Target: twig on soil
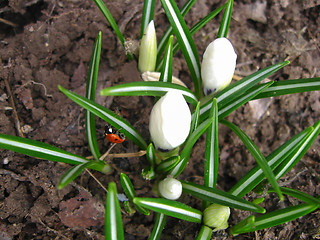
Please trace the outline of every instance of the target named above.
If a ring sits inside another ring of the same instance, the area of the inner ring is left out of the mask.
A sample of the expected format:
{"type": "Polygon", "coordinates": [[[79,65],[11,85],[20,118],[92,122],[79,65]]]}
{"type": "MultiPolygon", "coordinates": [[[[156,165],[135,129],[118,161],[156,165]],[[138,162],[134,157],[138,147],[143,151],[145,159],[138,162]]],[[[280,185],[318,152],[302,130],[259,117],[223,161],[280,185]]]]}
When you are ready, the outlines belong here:
{"type": "Polygon", "coordinates": [[[1,22],[15,28],[16,27],[18,27],[18,25],[8,20],[1,18],[0,17],[0,22],[1,22]]]}
{"type": "Polygon", "coordinates": [[[8,64],[9,68],[10,66],[11,71],[8,72],[8,77],[4,79],[4,80],[6,87],[8,95],[10,99],[11,106],[12,106],[15,119],[15,123],[18,134],[20,137],[24,137],[24,135],[22,131],[21,130],[21,126],[19,117],[16,110],[15,104],[11,90],[9,83],[10,77],[10,76],[12,69],[13,65],[11,63],[11,59],[9,59],[8,64]]]}
{"type": "Polygon", "coordinates": [[[51,98],[54,96],[47,94],[47,89],[45,85],[44,84],[33,81],[28,81],[28,82],[19,87],[18,90],[30,84],[39,85],[43,87],[44,91],[45,98],[46,97],[51,98]]]}
{"type": "Polygon", "coordinates": [[[53,229],[49,227],[39,218],[38,217],[38,221],[45,227],[48,232],[52,232],[61,237],[64,239],[71,240],[71,239],[66,236],[58,231],[53,229]]]}
{"type": "Polygon", "coordinates": [[[92,171],[89,171],[87,168],[86,170],[89,174],[102,188],[105,192],[109,192],[108,191],[104,185],[93,175],[94,174],[90,172],[92,171]]]}

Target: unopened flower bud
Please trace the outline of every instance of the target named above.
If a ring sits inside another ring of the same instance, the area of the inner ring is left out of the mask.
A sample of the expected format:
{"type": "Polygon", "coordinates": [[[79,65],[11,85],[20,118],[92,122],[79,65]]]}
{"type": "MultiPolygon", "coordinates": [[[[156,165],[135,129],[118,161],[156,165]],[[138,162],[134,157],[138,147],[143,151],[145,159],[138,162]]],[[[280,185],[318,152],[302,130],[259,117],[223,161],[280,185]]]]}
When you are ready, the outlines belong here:
{"type": "Polygon", "coordinates": [[[235,69],[237,56],[231,43],[227,38],[218,38],[209,44],[203,56],[201,68],[202,82],[203,82],[204,92],[207,95],[212,92],[216,92],[221,90],[228,86],[232,79],[235,69]]]}
{"type": "Polygon", "coordinates": [[[157,148],[163,150],[171,150],[181,145],[186,139],[188,135],[190,130],[191,118],[191,113],[189,108],[183,96],[180,92],[174,90],[170,90],[162,97],[159,100],[154,106],[151,112],[149,125],[149,129],[152,141],[157,148]]]}
{"type": "Polygon", "coordinates": [[[145,30],[144,34],[141,41],[139,52],[139,58],[138,67],[140,72],[150,71],[154,71],[155,70],[157,54],[157,45],[156,34],[155,29],[154,22],[152,19],[148,25],[145,30]]]}
{"type": "Polygon", "coordinates": [[[228,226],[228,221],[230,214],[230,208],[228,207],[217,204],[213,203],[215,204],[212,204],[205,209],[203,213],[203,220],[204,224],[212,228],[214,228],[213,231],[217,231],[219,230],[226,229],[228,226]]]}
{"type": "Polygon", "coordinates": [[[161,195],[162,196],[167,199],[171,200],[175,200],[177,199],[181,196],[182,192],[182,185],[180,181],[171,177],[168,177],[163,180],[159,182],[158,189],[161,195]]]}

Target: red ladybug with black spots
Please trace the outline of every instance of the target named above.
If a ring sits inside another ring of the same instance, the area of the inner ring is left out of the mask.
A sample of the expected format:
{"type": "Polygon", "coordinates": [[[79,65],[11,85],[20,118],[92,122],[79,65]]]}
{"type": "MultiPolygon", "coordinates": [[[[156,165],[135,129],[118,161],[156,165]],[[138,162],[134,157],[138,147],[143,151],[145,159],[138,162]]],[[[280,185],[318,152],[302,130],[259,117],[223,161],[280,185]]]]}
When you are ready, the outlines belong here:
{"type": "Polygon", "coordinates": [[[115,129],[109,124],[108,123],[105,127],[105,134],[104,132],[106,139],[107,137],[107,140],[113,143],[121,143],[125,141],[125,137],[123,133],[119,133],[119,131],[115,129]]]}

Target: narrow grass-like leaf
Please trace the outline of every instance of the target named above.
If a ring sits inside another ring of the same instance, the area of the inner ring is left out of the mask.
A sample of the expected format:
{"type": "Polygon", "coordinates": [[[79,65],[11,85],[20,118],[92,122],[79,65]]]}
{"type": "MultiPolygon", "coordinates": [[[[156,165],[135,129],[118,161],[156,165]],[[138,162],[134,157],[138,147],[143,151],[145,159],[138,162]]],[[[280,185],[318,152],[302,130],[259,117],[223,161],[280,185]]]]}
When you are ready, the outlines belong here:
{"type": "Polygon", "coordinates": [[[191,195],[200,199],[206,201],[213,203],[215,203],[233,208],[249,211],[260,213],[265,213],[265,209],[251,202],[245,200],[241,198],[235,196],[231,194],[220,190],[192,183],[181,181],[184,193],[185,192],[191,194],[191,195]]]}
{"type": "Polygon", "coordinates": [[[279,197],[281,201],[283,200],[283,196],[280,189],[279,185],[277,183],[275,176],[272,171],[267,161],[256,145],[253,142],[241,129],[234,124],[230,122],[225,120],[221,120],[221,124],[222,123],[231,129],[241,140],[250,152],[256,161],[257,163],[263,171],[265,175],[269,182],[275,190],[279,197]]]}
{"type": "Polygon", "coordinates": [[[254,98],[255,99],[265,98],[283,95],[311,91],[319,91],[320,89],[320,78],[308,78],[304,79],[299,79],[283,80],[275,82],[273,85],[263,91],[254,98]]]}
{"type": "Polygon", "coordinates": [[[159,81],[164,82],[172,82],[172,60],[173,52],[172,54],[173,39],[173,35],[171,35],[168,41],[166,51],[164,57],[164,63],[161,73],[159,81]]]}
{"type": "Polygon", "coordinates": [[[253,214],[245,219],[233,226],[229,229],[229,233],[234,236],[238,235],[239,234],[249,232],[254,228],[255,217],[253,214]]]}
{"type": "Polygon", "coordinates": [[[195,131],[198,126],[199,122],[200,108],[200,102],[198,102],[192,116],[192,118],[190,130],[190,134],[195,131]]]}
{"type": "Polygon", "coordinates": [[[300,217],[308,214],[319,208],[319,205],[306,203],[307,204],[301,204],[294,206],[292,206],[282,209],[271,212],[264,215],[259,216],[255,218],[254,229],[251,230],[254,231],[272,227],[275,226],[294,220],[300,217]]]}
{"type": "Polygon", "coordinates": [[[101,90],[100,94],[104,96],[158,96],[160,97],[166,94],[170,90],[174,90],[179,92],[184,95],[186,101],[195,105],[196,105],[198,101],[197,98],[192,91],[182,86],[176,84],[163,82],[134,82],[130,83],[122,84],[106,88],[101,90]]]}
{"type": "MultiPolygon", "coordinates": [[[[93,49],[90,62],[88,78],[86,88],[86,97],[91,100],[95,101],[96,86],[99,67],[101,48],[101,32],[99,32],[98,36],[96,39],[93,49]]],[[[86,121],[86,134],[89,147],[90,150],[94,158],[94,159],[98,160],[101,155],[98,146],[96,134],[95,115],[88,111],[86,111],[85,119],[86,121]]]]}
{"type": "Polygon", "coordinates": [[[212,235],[212,229],[204,225],[202,225],[200,230],[197,236],[196,240],[210,240],[212,235]]]}
{"type": "Polygon", "coordinates": [[[198,52],[194,42],[187,26],[174,0],[161,0],[162,5],[173,29],[173,31],[181,48],[183,54],[186,60],[194,84],[196,96],[201,98],[202,94],[202,88],[200,72],[200,64],[198,52]]]}
{"type": "Polygon", "coordinates": [[[77,94],[71,92],[67,90],[60,86],[57,87],[68,97],[73,101],[87,110],[88,110],[94,114],[107,122],[117,129],[120,129],[120,132],[123,132],[127,138],[131,140],[143,149],[145,150],[147,148],[147,144],[140,134],[126,121],[122,118],[114,113],[110,110],[105,108],[100,105],[77,94]]]}
{"type": "Polygon", "coordinates": [[[219,165],[219,154],[218,131],[218,111],[217,102],[215,98],[213,98],[212,109],[208,117],[213,119],[213,120],[212,124],[208,127],[206,136],[205,155],[204,178],[204,185],[211,188],[215,188],[216,187],[219,165]]]}
{"type": "Polygon", "coordinates": [[[314,128],[312,132],[305,141],[299,149],[298,151],[293,153],[288,157],[274,170],[274,174],[276,179],[279,179],[297,164],[307,151],[320,133],[320,120],[314,124],[313,128],[314,128]]]}
{"type": "MultiPolygon", "coordinates": [[[[295,136],[285,143],[279,147],[266,158],[268,164],[272,170],[276,168],[280,163],[293,153],[298,151],[298,150],[303,144],[307,138],[314,129],[311,126],[295,136]]],[[[230,193],[236,196],[242,197],[249,192],[261,182],[265,177],[262,170],[258,165],[252,169],[240,180],[237,183],[229,192],[230,193]]]]}
{"type": "MultiPolygon", "coordinates": [[[[63,175],[60,179],[59,183],[57,188],[60,189],[64,188],[67,185],[82,173],[86,168],[90,168],[90,166],[92,166],[96,164],[100,165],[102,163],[95,161],[91,161],[78,165],[76,165],[68,169],[63,175]]],[[[110,173],[112,172],[112,168],[110,166],[110,173]]]]}
{"type": "Polygon", "coordinates": [[[152,168],[154,168],[154,167],[156,163],[156,158],[155,151],[154,147],[152,143],[150,143],[147,148],[146,152],[146,156],[149,163],[152,168]]]}
{"type": "Polygon", "coordinates": [[[105,239],[108,240],[124,240],[124,231],[122,223],[121,210],[118,198],[117,197],[117,190],[116,185],[114,182],[110,182],[108,187],[108,191],[106,200],[106,204],[105,225],[105,239]]]}
{"type": "MultiPolygon", "coordinates": [[[[96,4],[105,17],[116,34],[122,45],[125,47],[125,41],[126,41],[123,35],[117,25],[112,15],[102,0],[94,0],[96,4]]],[[[133,58],[132,54],[130,53],[126,53],[129,60],[132,60],[133,58]]]]}
{"type": "MultiPolygon", "coordinates": [[[[230,85],[217,94],[216,98],[218,103],[218,108],[221,109],[248,90],[261,81],[266,78],[273,73],[290,63],[288,60],[284,62],[280,63],[267,67],[252,74],[230,85]]],[[[207,117],[212,106],[212,103],[209,98],[208,101],[202,103],[200,109],[200,119],[204,119],[207,117]]]]}
{"type": "Polygon", "coordinates": [[[237,109],[241,106],[242,106],[246,103],[251,100],[262,91],[265,89],[266,89],[273,84],[273,81],[270,82],[262,84],[259,84],[251,88],[246,92],[235,99],[231,102],[230,102],[220,109],[218,115],[219,115],[219,119],[223,119],[224,118],[237,109]]]}
{"type": "Polygon", "coordinates": [[[222,20],[222,22],[220,24],[219,31],[217,37],[218,38],[224,37],[227,38],[227,36],[229,28],[232,12],[233,6],[233,0],[228,0],[227,5],[226,3],[224,14],[222,20]]]}
{"type": "Polygon", "coordinates": [[[154,16],[155,0],[144,0],[144,5],[143,10],[141,24],[141,28],[140,37],[141,39],[143,35],[147,26],[153,18],[154,16]]]}
{"type": "Polygon", "coordinates": [[[171,157],[165,160],[161,161],[161,162],[157,167],[156,171],[159,172],[167,172],[169,171],[177,165],[180,161],[180,156],[174,156],[172,157],[171,157]]]}
{"type": "Polygon", "coordinates": [[[179,202],[161,198],[137,198],[137,197],[132,201],[136,204],[146,208],[153,211],[160,213],[162,213],[169,216],[192,222],[201,223],[202,216],[202,212],[198,210],[179,202]]]}
{"type": "MultiPolygon", "coordinates": [[[[133,201],[134,197],[136,197],[136,193],[135,191],[132,183],[127,175],[123,173],[120,174],[120,179],[121,185],[126,195],[130,201],[133,201]]],[[[146,209],[144,209],[144,208],[140,206],[135,204],[136,209],[141,213],[145,215],[149,215],[151,213],[146,209]]]]}
{"type": "MultiPolygon", "coordinates": [[[[314,204],[318,204],[320,207],[320,199],[314,197],[310,195],[300,191],[293,189],[292,189],[285,187],[281,187],[281,189],[282,193],[298,199],[307,203],[314,204]]],[[[274,192],[274,190],[275,189],[272,188],[268,189],[268,192],[274,192]]]]}
{"type": "Polygon", "coordinates": [[[120,179],[121,185],[125,193],[129,200],[133,201],[133,198],[136,197],[136,194],[132,183],[127,175],[123,173],[120,174],[120,179]]]}
{"type": "MultiPolygon", "coordinates": [[[[172,32],[172,27],[171,24],[165,32],[163,36],[158,45],[157,62],[157,70],[158,68],[158,63],[164,50],[168,40],[173,31],[172,32]]],[[[184,17],[196,1],[197,0],[188,0],[184,5],[181,10],[181,15],[184,17]]]]}
{"type": "Polygon", "coordinates": [[[211,118],[212,119],[208,119],[199,125],[197,129],[191,134],[190,134],[185,143],[185,145],[183,149],[180,154],[180,158],[181,157],[179,162],[171,171],[170,169],[170,174],[175,177],[179,176],[183,170],[184,170],[187,165],[193,146],[198,139],[207,129],[210,125],[212,123],[213,119],[211,118]]]}
{"type": "MultiPolygon", "coordinates": [[[[0,148],[6,149],[33,157],[51,161],[60,162],[77,165],[86,163],[91,162],[85,158],[81,157],[58,148],[51,145],[33,140],[10,135],[0,134],[0,148]]],[[[98,171],[104,172],[104,168],[108,172],[109,167],[102,162],[98,162],[98,163],[89,167],[98,171]]]]}
{"type": "MultiPolygon", "coordinates": [[[[216,9],[210,13],[205,17],[198,22],[193,26],[190,29],[190,34],[193,35],[203,27],[219,13],[224,9],[225,5],[224,3],[224,5],[216,9]]],[[[164,58],[160,59],[160,53],[158,50],[158,54],[157,59],[158,57],[157,66],[156,68],[158,72],[160,70],[162,65],[163,65],[163,59],[164,58]]],[[[175,42],[173,46],[173,54],[175,54],[180,48],[179,43],[177,42],[175,42]]],[[[163,45],[161,52],[161,54],[164,49],[164,47],[163,45]]],[[[169,36],[169,34],[166,38],[166,42],[169,36]]],[[[159,44],[158,49],[159,51],[159,48],[160,44],[159,44]]],[[[167,33],[168,32],[164,33],[167,34],[167,33]]]]}
{"type": "Polygon", "coordinates": [[[165,215],[161,213],[156,213],[156,217],[155,222],[153,229],[149,238],[149,240],[159,240],[161,235],[162,231],[164,228],[166,221],[166,215],[165,215]]]}

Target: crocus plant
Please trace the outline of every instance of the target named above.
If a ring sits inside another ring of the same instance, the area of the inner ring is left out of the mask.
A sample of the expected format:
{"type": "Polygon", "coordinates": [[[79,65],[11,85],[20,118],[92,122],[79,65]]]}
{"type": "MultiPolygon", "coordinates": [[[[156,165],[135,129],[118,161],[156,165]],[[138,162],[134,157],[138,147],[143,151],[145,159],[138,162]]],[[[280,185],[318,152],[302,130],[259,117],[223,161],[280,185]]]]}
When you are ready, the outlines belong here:
{"type": "MultiPolygon", "coordinates": [[[[58,188],[63,188],[87,168],[109,174],[114,170],[104,160],[106,154],[101,154],[97,142],[95,124],[95,116],[99,117],[135,144],[142,150],[148,163],[142,173],[144,178],[154,184],[159,197],[155,198],[138,197],[131,181],[125,173],[120,174],[121,186],[131,205],[135,207],[139,214],[149,215],[151,211],[156,212],[154,227],[149,239],[159,239],[167,216],[199,224],[197,239],[209,239],[214,231],[227,229],[231,235],[246,233],[278,225],[305,215],[320,208],[320,196],[312,196],[290,188],[279,187],[277,181],[301,159],[320,132],[320,121],[300,132],[265,157],[258,148],[242,129],[226,119],[229,114],[251,100],[309,91],[320,90],[320,78],[296,79],[261,82],[275,72],[287,65],[288,61],[282,62],[269,66],[230,84],[235,69],[237,56],[236,52],[227,37],[234,0],[229,0],[223,5],[207,15],[191,28],[187,27],[184,17],[195,1],[190,0],[179,10],[174,0],[160,0],[170,25],[157,46],[155,27],[157,21],[153,19],[155,0],[145,0],[142,17],[140,56],[138,60],[138,67],[146,81],[139,80],[135,82],[112,86],[103,90],[99,93],[104,96],[155,96],[155,103],[150,114],[149,130],[150,138],[145,140],[130,123],[110,110],[103,107],[95,102],[95,96],[101,49],[101,33],[98,34],[93,50],[88,77],[86,96],[81,96],[59,86],[60,90],[69,98],[86,109],[86,125],[88,145],[92,154],[91,159],[75,155],[50,145],[28,139],[0,134],[0,147],[42,159],[67,163],[73,165],[61,178],[58,188]],[[248,149],[257,163],[249,172],[227,192],[216,188],[219,164],[218,123],[224,124],[234,132],[248,149]],[[206,138],[203,185],[184,181],[186,176],[181,175],[188,164],[193,147],[200,136],[204,134],[206,138]],[[304,203],[269,211],[263,208],[263,196],[252,202],[242,198],[258,186],[276,194],[281,202],[286,195],[296,198],[304,203]],[[192,35],[204,26],[220,12],[224,12],[217,36],[209,45],[203,55],[202,66],[192,35]],[[179,79],[172,76],[172,55],[180,48],[189,69],[194,91],[189,90],[179,79]],[[255,213],[229,228],[228,220],[230,215],[230,209],[238,209],[255,213]],[[190,206],[178,200],[182,192],[203,201],[202,206],[190,206]]],[[[124,230],[121,217],[121,211],[115,183],[110,182],[106,199],[105,239],[124,239],[124,230]]],[[[101,0],[94,0],[124,47],[126,41],[108,9],[101,0]]],[[[126,52],[129,60],[134,60],[132,53],[126,52]]]]}

